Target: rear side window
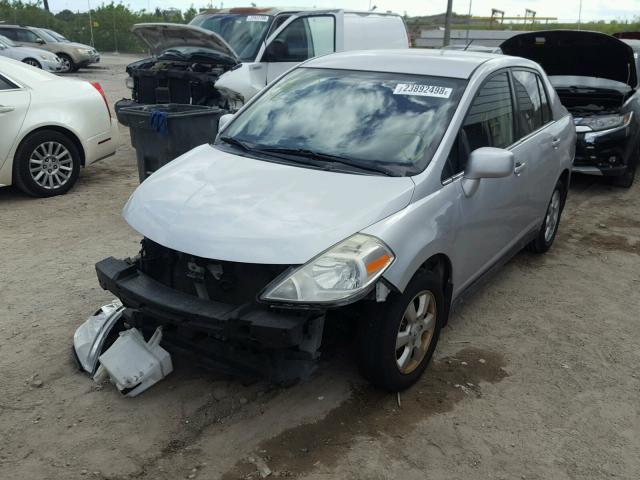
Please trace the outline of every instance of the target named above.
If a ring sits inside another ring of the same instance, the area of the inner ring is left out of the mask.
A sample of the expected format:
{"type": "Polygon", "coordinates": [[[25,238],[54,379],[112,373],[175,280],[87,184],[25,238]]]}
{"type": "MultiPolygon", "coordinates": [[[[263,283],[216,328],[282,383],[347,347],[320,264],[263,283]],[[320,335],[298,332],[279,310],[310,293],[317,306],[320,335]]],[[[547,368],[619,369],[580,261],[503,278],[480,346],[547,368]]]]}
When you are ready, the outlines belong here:
{"type": "Polygon", "coordinates": [[[513,71],[514,88],[518,104],[517,114],[518,116],[518,137],[521,138],[529,134],[542,127],[545,122],[543,114],[542,101],[541,93],[539,88],[538,75],[532,72],[526,71],[513,71]]]}
{"type": "Polygon", "coordinates": [[[9,81],[7,79],[0,75],[0,91],[5,90],[15,89],[18,88],[16,85],[9,81]]]}
{"type": "Polygon", "coordinates": [[[542,105],[542,114],[543,124],[549,123],[552,119],[551,109],[549,99],[540,76],[536,75],[537,79],[538,87],[540,93],[542,105]]]}
{"type": "Polygon", "coordinates": [[[504,72],[495,75],[485,82],[479,91],[468,112],[461,130],[449,156],[448,164],[443,171],[442,178],[445,179],[458,173],[464,171],[470,152],[483,147],[505,148],[514,143],[513,106],[508,74],[504,72]]]}
{"type": "Polygon", "coordinates": [[[0,34],[12,40],[16,41],[17,39],[17,34],[16,36],[17,29],[9,28],[0,28],[0,34]]]}

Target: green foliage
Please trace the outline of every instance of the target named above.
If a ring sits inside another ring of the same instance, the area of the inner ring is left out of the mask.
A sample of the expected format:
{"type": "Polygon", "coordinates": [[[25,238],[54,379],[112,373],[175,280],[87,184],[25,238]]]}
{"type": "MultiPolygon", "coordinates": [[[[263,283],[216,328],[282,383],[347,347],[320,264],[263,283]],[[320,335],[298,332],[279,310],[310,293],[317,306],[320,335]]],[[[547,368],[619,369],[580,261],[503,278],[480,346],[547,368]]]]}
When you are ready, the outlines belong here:
{"type": "MultiPolygon", "coordinates": [[[[188,23],[198,13],[197,9],[192,6],[184,12],[177,9],[159,9],[149,12],[145,10],[133,11],[123,4],[111,2],[100,6],[91,10],[91,19],[93,26],[93,45],[100,51],[142,52],[146,50],[145,45],[130,33],[130,29],[135,23],[154,22],[188,23]]],[[[70,10],[64,10],[54,15],[45,11],[39,0],[0,0],[0,20],[6,23],[48,28],[58,32],[73,41],[87,44],[91,44],[91,31],[89,17],[89,12],[74,12],[70,10]]]]}

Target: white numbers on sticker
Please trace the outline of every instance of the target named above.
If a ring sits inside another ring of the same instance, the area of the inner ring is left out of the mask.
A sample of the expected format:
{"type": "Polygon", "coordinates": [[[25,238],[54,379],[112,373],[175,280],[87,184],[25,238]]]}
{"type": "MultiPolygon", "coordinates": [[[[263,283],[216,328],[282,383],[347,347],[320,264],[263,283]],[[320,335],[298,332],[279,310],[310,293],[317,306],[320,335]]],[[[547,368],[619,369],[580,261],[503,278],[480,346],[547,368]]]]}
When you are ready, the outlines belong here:
{"type": "Polygon", "coordinates": [[[423,96],[441,98],[449,98],[452,92],[452,88],[431,85],[413,84],[397,84],[393,93],[395,95],[408,95],[423,96]]]}

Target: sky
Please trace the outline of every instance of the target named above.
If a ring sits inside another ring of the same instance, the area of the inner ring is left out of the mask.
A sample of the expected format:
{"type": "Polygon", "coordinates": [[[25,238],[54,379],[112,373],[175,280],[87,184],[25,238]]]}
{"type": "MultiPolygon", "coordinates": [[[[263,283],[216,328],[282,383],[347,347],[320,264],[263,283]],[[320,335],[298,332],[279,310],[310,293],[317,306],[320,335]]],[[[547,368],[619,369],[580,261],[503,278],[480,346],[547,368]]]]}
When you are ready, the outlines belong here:
{"type": "MultiPolygon", "coordinates": [[[[446,0],[276,0],[268,0],[264,3],[259,0],[224,0],[224,7],[247,6],[253,1],[259,6],[290,6],[326,8],[344,8],[362,10],[368,10],[370,5],[376,5],[378,10],[385,11],[389,10],[402,14],[406,12],[411,16],[441,13],[446,10],[446,0]]],[[[490,16],[492,7],[504,10],[506,16],[524,16],[525,9],[529,8],[536,11],[539,17],[557,17],[563,21],[577,21],[579,14],[581,0],[472,0],[472,15],[477,16],[490,16]]],[[[640,16],[640,0],[582,0],[582,21],[595,20],[603,20],[632,19],[640,16]]],[[[183,9],[193,5],[197,8],[210,6],[209,0],[114,0],[124,4],[135,10],[173,7],[183,9]]],[[[99,0],[49,0],[50,8],[55,12],[65,9],[85,11],[90,1],[93,7],[103,3],[99,0]]],[[[467,14],[469,10],[469,0],[454,0],[453,8],[456,13],[467,14]]],[[[220,0],[214,0],[210,3],[215,7],[220,6],[220,0]]]]}

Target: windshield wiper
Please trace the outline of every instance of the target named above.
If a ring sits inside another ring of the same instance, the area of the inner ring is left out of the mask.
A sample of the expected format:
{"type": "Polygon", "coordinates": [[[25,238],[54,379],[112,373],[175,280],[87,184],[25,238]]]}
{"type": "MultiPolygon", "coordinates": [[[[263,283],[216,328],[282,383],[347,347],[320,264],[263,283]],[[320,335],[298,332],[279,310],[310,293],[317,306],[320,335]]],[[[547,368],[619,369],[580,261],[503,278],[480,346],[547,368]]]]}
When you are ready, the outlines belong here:
{"type": "Polygon", "coordinates": [[[228,144],[236,146],[246,151],[250,151],[254,148],[248,144],[233,137],[224,135],[219,137],[219,141],[220,140],[228,144]]]}
{"type": "Polygon", "coordinates": [[[305,158],[316,160],[331,164],[340,164],[359,169],[359,170],[377,173],[389,176],[394,176],[393,171],[382,166],[372,164],[361,160],[353,159],[341,156],[319,152],[313,150],[300,148],[268,147],[257,148],[257,151],[270,153],[274,153],[298,156],[305,158]]]}

